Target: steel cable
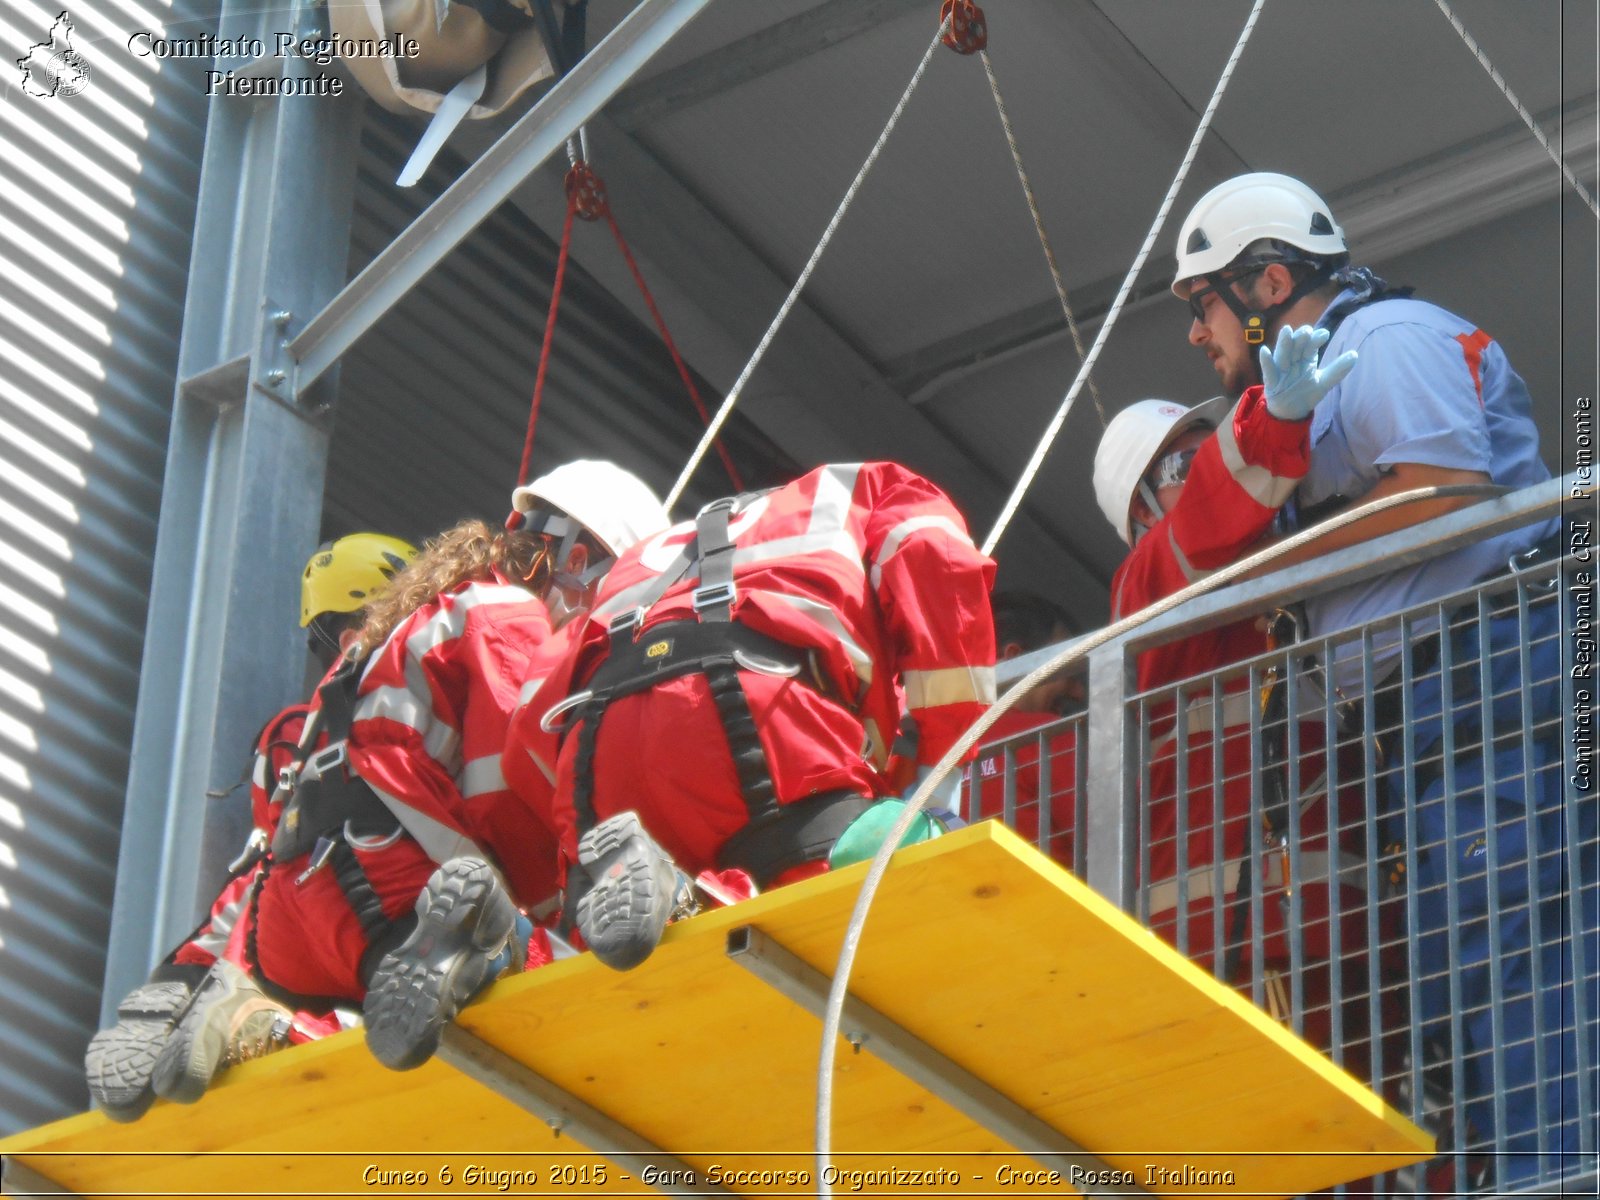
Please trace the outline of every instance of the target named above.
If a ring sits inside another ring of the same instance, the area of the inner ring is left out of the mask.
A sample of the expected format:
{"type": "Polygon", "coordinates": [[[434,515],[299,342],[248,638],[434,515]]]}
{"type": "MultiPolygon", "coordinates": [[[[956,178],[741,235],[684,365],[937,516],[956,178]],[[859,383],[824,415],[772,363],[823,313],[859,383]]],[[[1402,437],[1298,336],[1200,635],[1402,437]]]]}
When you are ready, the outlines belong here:
{"type": "MultiPolygon", "coordinates": [[[[1081,364],[1086,360],[1086,352],[1077,321],[1071,307],[1063,277],[1046,232],[1031,184],[1023,163],[1020,150],[987,49],[978,53],[984,68],[1025,198],[1073,341],[1081,364]]],[[[1095,382],[1090,375],[1087,382],[1102,428],[1107,424],[1107,415],[1095,382]]]]}
{"type": "Polygon", "coordinates": [[[1015,513],[1044,460],[1085,382],[1164,224],[1170,209],[1187,176],[1217,108],[1265,4],[1265,0],[1256,0],[1200,121],[1176,176],[1163,201],[1148,234],[1106,315],[1088,355],[1033,454],[982,548],[985,554],[991,554],[1015,513]]]}
{"type": "Polygon", "coordinates": [[[1576,177],[1559,152],[1553,147],[1529,110],[1524,106],[1475,40],[1468,32],[1445,0],[1434,0],[1437,6],[1474,55],[1573,188],[1596,216],[1600,219],[1600,205],[1576,177]]]}
{"type": "Polygon", "coordinates": [[[948,15],[929,45],[886,124],[825,229],[821,238],[745,367],[735,381],[665,500],[665,507],[670,511],[678,501],[706,451],[737,402],[743,388],[764,356],[773,339],[790,312],[870,170],[877,160],[924,74],[950,23],[948,15]]]}

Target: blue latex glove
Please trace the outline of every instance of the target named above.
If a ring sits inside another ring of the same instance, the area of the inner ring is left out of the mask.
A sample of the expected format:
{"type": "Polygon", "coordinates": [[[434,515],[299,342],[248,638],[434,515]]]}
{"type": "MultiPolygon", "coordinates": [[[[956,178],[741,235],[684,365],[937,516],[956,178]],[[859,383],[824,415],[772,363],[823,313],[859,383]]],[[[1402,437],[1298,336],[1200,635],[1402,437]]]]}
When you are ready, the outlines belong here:
{"type": "Polygon", "coordinates": [[[1276,346],[1269,351],[1264,345],[1260,352],[1260,363],[1266,403],[1269,413],[1278,419],[1296,421],[1308,418],[1319,401],[1348,374],[1358,359],[1357,351],[1347,351],[1331,363],[1319,365],[1317,356],[1332,334],[1327,330],[1304,326],[1292,329],[1286,326],[1279,333],[1276,346]]]}

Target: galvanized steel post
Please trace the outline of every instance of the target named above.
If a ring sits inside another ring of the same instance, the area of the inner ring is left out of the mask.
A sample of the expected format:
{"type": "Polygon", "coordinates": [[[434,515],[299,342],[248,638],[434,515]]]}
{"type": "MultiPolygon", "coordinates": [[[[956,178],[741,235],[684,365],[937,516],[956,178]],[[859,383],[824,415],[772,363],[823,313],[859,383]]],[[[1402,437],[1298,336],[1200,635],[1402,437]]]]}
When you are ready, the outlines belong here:
{"type": "MultiPolygon", "coordinates": [[[[221,883],[221,869],[241,844],[250,817],[242,793],[212,803],[206,793],[231,787],[249,760],[252,734],[281,706],[301,697],[307,661],[296,622],[298,576],[319,534],[328,440],[323,411],[333,383],[310,396],[295,393],[285,346],[297,315],[314,312],[344,283],[362,105],[352,88],[343,98],[257,100],[218,96],[211,101],[155,561],[101,1019],[113,1018],[115,1002],[190,929],[221,883]]],[[[220,27],[229,34],[311,33],[319,13],[305,0],[258,4],[229,0],[220,27]]],[[[299,57],[259,63],[296,74],[318,69],[299,57]]]]}

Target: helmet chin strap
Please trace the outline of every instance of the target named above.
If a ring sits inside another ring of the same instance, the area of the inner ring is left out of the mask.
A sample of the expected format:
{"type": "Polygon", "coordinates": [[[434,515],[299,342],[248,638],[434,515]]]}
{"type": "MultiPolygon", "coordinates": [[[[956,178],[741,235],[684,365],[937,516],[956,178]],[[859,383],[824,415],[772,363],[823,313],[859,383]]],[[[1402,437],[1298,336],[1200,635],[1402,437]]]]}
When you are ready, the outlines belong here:
{"type": "MultiPolygon", "coordinates": [[[[1278,320],[1301,299],[1333,277],[1333,268],[1326,264],[1320,264],[1293,286],[1285,300],[1260,310],[1251,309],[1236,293],[1231,282],[1222,278],[1220,273],[1206,278],[1217,294],[1234,314],[1243,329],[1246,344],[1252,348],[1264,345],[1278,320]]],[[[1254,382],[1258,384],[1262,382],[1259,363],[1255,354],[1249,354],[1249,369],[1254,382]]]]}
{"type": "MultiPolygon", "coordinates": [[[[1155,492],[1145,479],[1141,477],[1136,489],[1137,494],[1142,498],[1159,521],[1166,513],[1155,492]]],[[[1134,538],[1135,542],[1152,527],[1139,522],[1135,519],[1130,519],[1130,527],[1136,531],[1134,538]]]]}
{"type": "Polygon", "coordinates": [[[508,520],[508,528],[518,528],[545,535],[551,548],[553,565],[552,582],[558,587],[581,591],[605,574],[615,560],[615,555],[596,556],[579,575],[564,570],[579,540],[586,531],[580,523],[566,514],[549,510],[543,510],[513,515],[522,518],[514,526],[508,520]]]}
{"type": "MultiPolygon", "coordinates": [[[[553,625],[558,628],[574,616],[588,609],[588,593],[591,586],[608,571],[614,560],[614,556],[605,556],[588,565],[582,573],[576,574],[563,570],[554,571],[551,578],[552,585],[545,596],[545,604],[552,618],[553,625]],[[580,595],[580,603],[572,604],[567,601],[565,593],[570,590],[580,595]]],[[[568,560],[563,556],[562,563],[568,560]]]]}

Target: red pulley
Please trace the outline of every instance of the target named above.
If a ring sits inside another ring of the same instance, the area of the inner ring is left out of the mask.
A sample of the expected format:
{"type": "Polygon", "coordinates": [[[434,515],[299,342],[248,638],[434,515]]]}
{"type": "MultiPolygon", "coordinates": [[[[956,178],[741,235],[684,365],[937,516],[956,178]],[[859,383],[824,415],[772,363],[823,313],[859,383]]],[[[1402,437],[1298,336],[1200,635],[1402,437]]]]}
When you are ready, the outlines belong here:
{"type": "Polygon", "coordinates": [[[570,207],[577,217],[588,221],[595,221],[608,214],[608,203],[604,185],[584,161],[576,161],[565,176],[564,186],[570,207]]]}
{"type": "Polygon", "coordinates": [[[960,54],[969,55],[985,49],[987,42],[987,27],[983,11],[971,0],[944,0],[940,14],[941,27],[947,19],[949,26],[942,39],[944,45],[960,54]]]}

